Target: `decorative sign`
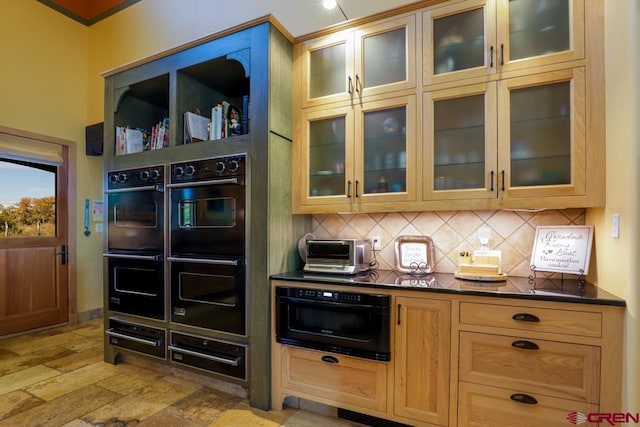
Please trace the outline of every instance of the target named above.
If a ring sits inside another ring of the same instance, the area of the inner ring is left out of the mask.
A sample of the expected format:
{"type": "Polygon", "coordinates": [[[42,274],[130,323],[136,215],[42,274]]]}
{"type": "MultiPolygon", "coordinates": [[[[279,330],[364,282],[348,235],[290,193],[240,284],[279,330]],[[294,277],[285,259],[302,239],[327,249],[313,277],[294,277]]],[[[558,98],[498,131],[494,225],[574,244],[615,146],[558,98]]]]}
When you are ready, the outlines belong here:
{"type": "Polygon", "coordinates": [[[535,271],[544,271],[586,275],[588,271],[593,235],[593,226],[537,226],[530,266],[535,267],[535,271]]]}

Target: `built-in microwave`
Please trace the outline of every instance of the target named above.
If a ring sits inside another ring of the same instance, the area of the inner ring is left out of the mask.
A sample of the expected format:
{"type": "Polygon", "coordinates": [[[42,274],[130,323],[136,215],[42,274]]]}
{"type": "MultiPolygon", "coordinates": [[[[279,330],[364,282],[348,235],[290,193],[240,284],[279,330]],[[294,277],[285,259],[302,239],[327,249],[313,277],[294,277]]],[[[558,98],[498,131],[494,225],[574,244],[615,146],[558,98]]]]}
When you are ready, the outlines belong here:
{"type": "Polygon", "coordinates": [[[301,288],[277,287],[275,291],[276,305],[276,341],[280,343],[376,360],[389,361],[391,357],[390,346],[390,296],[383,295],[301,288]]]}

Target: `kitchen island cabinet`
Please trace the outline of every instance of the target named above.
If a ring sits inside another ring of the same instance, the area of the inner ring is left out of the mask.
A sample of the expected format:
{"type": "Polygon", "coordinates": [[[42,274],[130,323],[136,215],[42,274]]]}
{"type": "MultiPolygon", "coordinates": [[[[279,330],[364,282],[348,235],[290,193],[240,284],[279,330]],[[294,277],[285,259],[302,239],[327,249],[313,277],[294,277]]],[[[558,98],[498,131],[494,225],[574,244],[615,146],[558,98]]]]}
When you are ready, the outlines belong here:
{"type": "MultiPolygon", "coordinates": [[[[391,337],[393,348],[390,362],[374,362],[363,360],[363,366],[370,363],[386,365],[388,391],[385,411],[383,405],[373,408],[331,391],[321,392],[315,380],[301,377],[302,385],[291,387],[288,376],[290,371],[285,361],[290,353],[312,351],[276,342],[275,321],[272,330],[272,408],[281,408],[285,397],[295,396],[376,417],[419,426],[518,425],[566,425],[568,416],[576,411],[583,414],[620,411],[622,384],[621,360],[624,301],[588,283],[583,285],[574,280],[557,281],[545,279],[530,283],[529,279],[512,277],[501,283],[487,283],[459,280],[449,274],[437,273],[424,276],[401,275],[391,271],[375,271],[361,276],[324,276],[293,272],[272,276],[272,296],[277,287],[292,287],[333,292],[365,293],[391,296],[391,337]],[[315,388],[313,393],[305,393],[305,387],[315,388]]],[[[344,378],[351,378],[348,366],[342,366],[344,378]]],[[[275,297],[271,299],[274,316],[276,311],[275,297]]],[[[360,391],[365,389],[362,384],[351,389],[360,391]]]]}

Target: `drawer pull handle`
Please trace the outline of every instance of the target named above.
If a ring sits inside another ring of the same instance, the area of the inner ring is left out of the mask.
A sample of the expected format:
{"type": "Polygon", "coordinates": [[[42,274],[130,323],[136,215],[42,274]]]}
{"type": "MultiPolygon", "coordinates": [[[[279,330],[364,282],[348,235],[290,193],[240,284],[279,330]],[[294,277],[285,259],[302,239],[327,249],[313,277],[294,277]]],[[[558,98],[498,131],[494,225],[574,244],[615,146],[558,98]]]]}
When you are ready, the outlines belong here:
{"type": "Polygon", "coordinates": [[[526,313],[517,313],[512,316],[512,319],[517,321],[534,322],[540,322],[540,320],[538,316],[532,314],[526,313]]]}
{"type": "Polygon", "coordinates": [[[538,350],[539,346],[533,342],[529,341],[521,340],[517,341],[514,341],[512,344],[513,347],[521,349],[530,350],[538,350]]]}
{"type": "Polygon", "coordinates": [[[326,356],[322,356],[321,360],[325,362],[330,363],[336,364],[340,362],[339,361],[336,357],[332,356],[324,355],[326,356]]]}
{"type": "Polygon", "coordinates": [[[510,396],[510,399],[517,402],[522,403],[533,405],[538,404],[537,400],[533,397],[529,395],[520,393],[515,393],[510,396]]]}

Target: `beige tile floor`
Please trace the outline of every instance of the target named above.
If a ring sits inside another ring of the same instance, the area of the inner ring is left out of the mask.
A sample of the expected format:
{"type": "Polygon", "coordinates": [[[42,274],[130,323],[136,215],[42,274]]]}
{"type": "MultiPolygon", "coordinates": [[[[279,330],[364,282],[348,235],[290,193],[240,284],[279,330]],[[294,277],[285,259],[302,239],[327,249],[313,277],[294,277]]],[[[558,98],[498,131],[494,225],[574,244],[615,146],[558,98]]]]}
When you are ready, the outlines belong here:
{"type": "Polygon", "coordinates": [[[76,325],[45,330],[0,340],[0,427],[62,426],[69,427],[125,427],[138,426],[143,427],[252,426],[265,426],[310,427],[314,426],[345,427],[357,425],[336,418],[326,417],[300,409],[286,408],[282,411],[263,411],[250,407],[247,400],[156,370],[125,363],[114,365],[103,362],[102,320],[98,319],[76,325]]]}

